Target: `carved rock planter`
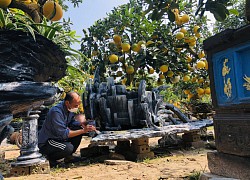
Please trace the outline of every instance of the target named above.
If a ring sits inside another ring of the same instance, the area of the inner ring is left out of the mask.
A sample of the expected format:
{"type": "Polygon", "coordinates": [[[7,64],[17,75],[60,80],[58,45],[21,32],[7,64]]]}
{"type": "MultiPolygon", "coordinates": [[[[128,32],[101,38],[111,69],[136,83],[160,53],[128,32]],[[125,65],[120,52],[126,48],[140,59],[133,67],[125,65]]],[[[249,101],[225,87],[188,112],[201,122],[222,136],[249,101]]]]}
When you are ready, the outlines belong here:
{"type": "Polygon", "coordinates": [[[52,85],[50,82],[59,80],[64,76],[67,66],[65,55],[58,46],[46,38],[40,35],[36,35],[35,39],[30,35],[21,31],[12,31],[2,30],[0,33],[0,144],[8,133],[9,124],[13,117],[18,116],[23,117],[22,134],[22,145],[20,155],[17,159],[17,162],[11,164],[13,171],[19,171],[20,167],[29,170],[35,165],[46,164],[45,160],[38,151],[37,142],[37,137],[38,133],[37,128],[37,121],[40,111],[33,111],[41,106],[44,102],[53,98],[59,89],[52,85]]]}
{"type": "Polygon", "coordinates": [[[20,156],[18,157],[18,161],[14,166],[36,163],[44,160],[39,158],[42,156],[38,152],[36,137],[37,137],[37,118],[39,117],[37,113],[35,113],[36,117],[34,118],[30,115],[30,111],[39,107],[47,100],[52,99],[57,92],[59,90],[49,82],[60,80],[64,76],[67,66],[65,55],[58,46],[46,38],[40,35],[36,35],[35,39],[27,33],[19,31],[0,30],[0,144],[6,136],[9,124],[13,117],[18,116],[26,117],[25,122],[23,125],[23,132],[26,132],[25,137],[23,133],[23,139],[27,141],[21,149],[20,156]]]}
{"type": "Polygon", "coordinates": [[[44,37],[40,35],[36,35],[35,39],[30,35],[24,32],[20,31],[0,31],[0,82],[28,81],[45,82],[52,81],[56,81],[62,78],[65,74],[66,67],[66,62],[65,55],[60,49],[60,48],[51,41],[44,37]]]}

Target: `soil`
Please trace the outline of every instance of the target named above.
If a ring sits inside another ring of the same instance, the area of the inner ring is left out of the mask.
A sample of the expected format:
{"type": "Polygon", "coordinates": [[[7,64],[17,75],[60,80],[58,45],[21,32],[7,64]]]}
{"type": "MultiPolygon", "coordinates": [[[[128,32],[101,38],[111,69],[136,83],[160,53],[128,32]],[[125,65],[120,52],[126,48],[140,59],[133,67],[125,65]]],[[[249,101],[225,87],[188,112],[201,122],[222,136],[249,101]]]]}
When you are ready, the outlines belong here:
{"type": "MultiPolygon", "coordinates": [[[[98,179],[105,180],[109,180],[113,179],[118,180],[122,180],[126,179],[133,180],[148,180],[171,179],[191,179],[191,176],[195,176],[197,178],[199,174],[205,172],[209,172],[207,164],[207,152],[212,150],[206,149],[197,149],[191,148],[187,149],[179,148],[164,148],[164,153],[159,154],[159,150],[163,153],[162,149],[163,148],[157,150],[158,138],[150,138],[149,143],[151,148],[156,150],[155,153],[155,158],[151,160],[147,159],[141,162],[135,162],[129,161],[123,164],[109,165],[102,162],[92,161],[88,161],[75,164],[71,164],[67,167],[63,167],[51,168],[50,174],[34,174],[26,176],[12,177],[7,177],[6,175],[10,169],[9,163],[14,161],[20,154],[19,148],[15,145],[5,144],[0,146],[0,151],[5,151],[5,163],[1,165],[0,172],[5,176],[5,180],[28,180],[43,179],[41,180],[50,179],[57,180],[71,179],[94,180],[98,179]]],[[[87,147],[91,141],[87,137],[83,139],[81,144],[77,151],[77,154],[80,154],[80,148],[87,147]]]]}

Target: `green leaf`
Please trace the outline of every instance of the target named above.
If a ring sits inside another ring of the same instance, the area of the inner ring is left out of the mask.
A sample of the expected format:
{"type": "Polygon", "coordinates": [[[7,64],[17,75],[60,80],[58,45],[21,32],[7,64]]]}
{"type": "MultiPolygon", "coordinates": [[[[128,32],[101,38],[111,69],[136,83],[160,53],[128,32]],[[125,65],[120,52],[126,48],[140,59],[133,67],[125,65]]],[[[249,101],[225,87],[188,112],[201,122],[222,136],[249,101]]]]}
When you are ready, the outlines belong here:
{"type": "Polygon", "coordinates": [[[8,23],[6,26],[6,28],[11,30],[12,29],[16,29],[15,23],[14,25],[11,21],[11,23],[8,23]]]}
{"type": "Polygon", "coordinates": [[[167,12],[169,20],[172,22],[176,21],[175,20],[175,14],[170,10],[167,11],[167,12]]]}
{"type": "Polygon", "coordinates": [[[26,25],[26,27],[31,35],[32,35],[33,38],[36,42],[36,39],[34,31],[32,27],[28,25],[26,25]]]}
{"type": "Polygon", "coordinates": [[[5,20],[5,16],[3,11],[4,10],[0,8],[0,19],[1,27],[5,27],[6,21],[5,20]]]}
{"type": "Polygon", "coordinates": [[[239,11],[236,9],[229,9],[229,13],[232,14],[233,14],[237,16],[239,16],[239,11]]]}
{"type": "Polygon", "coordinates": [[[51,29],[49,33],[48,34],[47,38],[50,39],[50,40],[54,38],[56,31],[55,29],[51,29]]]}
{"type": "Polygon", "coordinates": [[[226,19],[227,15],[229,15],[229,11],[227,9],[224,5],[220,3],[212,2],[213,3],[209,3],[206,5],[206,9],[210,11],[214,16],[217,21],[222,21],[226,19]]]}
{"type": "Polygon", "coordinates": [[[179,9],[179,4],[173,1],[172,2],[170,5],[170,9],[179,9]]]}

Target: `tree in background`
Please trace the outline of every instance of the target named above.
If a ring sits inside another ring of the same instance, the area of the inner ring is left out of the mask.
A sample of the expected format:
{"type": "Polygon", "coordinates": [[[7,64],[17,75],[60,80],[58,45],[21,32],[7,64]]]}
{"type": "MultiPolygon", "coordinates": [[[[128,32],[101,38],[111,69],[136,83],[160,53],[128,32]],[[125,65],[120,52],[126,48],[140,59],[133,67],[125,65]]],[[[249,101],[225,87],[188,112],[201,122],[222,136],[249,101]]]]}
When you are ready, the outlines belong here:
{"type": "Polygon", "coordinates": [[[230,14],[223,22],[216,21],[214,25],[213,30],[214,34],[218,33],[227,29],[236,29],[245,25],[248,23],[245,15],[246,9],[245,2],[240,0],[230,0],[230,5],[231,5],[229,10],[230,14]]]}
{"type": "Polygon", "coordinates": [[[128,4],[115,8],[106,18],[99,20],[85,32],[85,36],[82,41],[81,51],[88,57],[83,66],[84,71],[88,71],[92,75],[97,67],[99,67],[102,81],[111,76],[115,78],[117,83],[125,84],[129,88],[136,88],[141,79],[146,79],[148,88],[165,83],[173,84],[173,88],[180,91],[185,96],[189,99],[196,99],[205,94],[210,94],[208,75],[207,70],[208,66],[202,46],[203,40],[211,35],[206,24],[207,16],[197,17],[194,16],[195,4],[184,0],[177,3],[173,1],[168,4],[164,4],[165,11],[172,13],[163,14],[161,18],[153,18],[142,1],[131,0],[128,4]]]}

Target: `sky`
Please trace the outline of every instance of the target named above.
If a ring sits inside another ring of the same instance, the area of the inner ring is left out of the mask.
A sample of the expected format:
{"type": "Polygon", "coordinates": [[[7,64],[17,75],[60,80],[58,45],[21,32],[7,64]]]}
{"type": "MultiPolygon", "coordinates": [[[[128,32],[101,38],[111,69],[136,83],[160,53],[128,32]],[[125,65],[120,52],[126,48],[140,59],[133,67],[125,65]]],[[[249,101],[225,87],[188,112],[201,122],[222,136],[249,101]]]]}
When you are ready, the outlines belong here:
{"type": "MultiPolygon", "coordinates": [[[[73,26],[71,26],[72,30],[76,30],[77,34],[83,37],[82,29],[86,29],[94,24],[94,22],[100,19],[107,17],[107,13],[111,12],[113,8],[123,4],[125,4],[129,2],[129,0],[83,0],[83,3],[79,3],[79,7],[74,8],[73,6],[74,5],[69,2],[65,3],[69,6],[68,12],[64,12],[63,18],[68,19],[69,16],[72,22],[73,22],[73,26]]],[[[80,48],[80,44],[74,44],[72,47],[75,49],[79,49],[80,48]]]]}

